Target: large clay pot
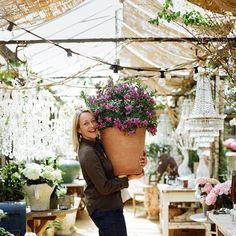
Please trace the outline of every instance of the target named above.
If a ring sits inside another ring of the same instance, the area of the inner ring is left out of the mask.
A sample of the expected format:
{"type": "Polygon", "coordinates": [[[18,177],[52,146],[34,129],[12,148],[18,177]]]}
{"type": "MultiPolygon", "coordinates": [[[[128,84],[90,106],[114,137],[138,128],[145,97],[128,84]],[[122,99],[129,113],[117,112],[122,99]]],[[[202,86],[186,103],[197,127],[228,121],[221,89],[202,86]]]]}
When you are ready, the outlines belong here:
{"type": "Polygon", "coordinates": [[[49,210],[50,208],[50,198],[55,186],[52,187],[45,183],[42,184],[28,185],[23,186],[26,192],[28,198],[31,211],[40,211],[49,210]]]}
{"type": "Polygon", "coordinates": [[[135,134],[129,135],[121,131],[117,128],[107,128],[101,131],[101,137],[106,153],[108,157],[111,161],[113,166],[115,176],[123,175],[127,175],[138,174],[142,173],[142,169],[139,162],[142,155],[143,155],[145,139],[145,134],[146,130],[142,128],[138,128],[135,134]]]}
{"type": "Polygon", "coordinates": [[[59,159],[58,167],[62,172],[62,178],[64,183],[71,183],[79,176],[80,172],[80,165],[79,161],[71,159],[61,159],[60,161],[59,159]]]}

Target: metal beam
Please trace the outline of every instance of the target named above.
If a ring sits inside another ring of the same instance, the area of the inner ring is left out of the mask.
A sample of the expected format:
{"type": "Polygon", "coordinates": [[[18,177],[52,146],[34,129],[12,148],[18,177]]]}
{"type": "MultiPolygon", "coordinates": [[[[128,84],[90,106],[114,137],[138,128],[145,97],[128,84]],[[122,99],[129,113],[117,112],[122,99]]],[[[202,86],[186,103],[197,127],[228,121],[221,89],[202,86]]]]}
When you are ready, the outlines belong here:
{"type": "Polygon", "coordinates": [[[159,43],[168,42],[180,42],[178,43],[187,42],[194,42],[198,43],[203,44],[211,42],[232,42],[236,43],[236,38],[226,37],[196,37],[192,38],[188,37],[173,37],[169,38],[159,37],[122,37],[118,38],[92,38],[70,39],[48,39],[26,40],[16,40],[4,41],[0,41],[0,44],[31,44],[52,43],[92,43],[97,42],[95,43],[116,42],[128,42],[126,41],[135,42],[161,42],[159,43]]]}

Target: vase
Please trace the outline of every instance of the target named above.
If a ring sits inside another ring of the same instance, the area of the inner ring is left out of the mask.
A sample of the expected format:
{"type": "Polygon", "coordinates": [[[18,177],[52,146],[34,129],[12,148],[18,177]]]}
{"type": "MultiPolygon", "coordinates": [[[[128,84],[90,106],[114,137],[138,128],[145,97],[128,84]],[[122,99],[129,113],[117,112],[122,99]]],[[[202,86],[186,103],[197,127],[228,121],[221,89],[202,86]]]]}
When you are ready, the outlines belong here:
{"type": "Polygon", "coordinates": [[[59,160],[58,167],[62,172],[62,178],[64,183],[71,183],[79,176],[80,172],[80,165],[79,161],[71,159],[61,159],[63,160],[59,160]]]}
{"type": "Polygon", "coordinates": [[[28,198],[31,211],[42,211],[49,210],[50,208],[50,198],[55,186],[52,187],[45,183],[42,184],[28,185],[23,186],[26,192],[28,198]]]}
{"type": "Polygon", "coordinates": [[[192,175],[192,173],[188,165],[189,161],[189,155],[188,150],[184,149],[181,149],[182,155],[183,153],[184,158],[182,162],[178,167],[178,172],[180,177],[186,177],[192,175]]]}
{"type": "Polygon", "coordinates": [[[114,173],[115,176],[124,175],[142,174],[142,168],[139,163],[140,159],[140,156],[143,156],[145,139],[145,134],[146,130],[143,128],[137,128],[135,134],[129,135],[122,131],[117,128],[107,128],[101,131],[101,137],[104,147],[106,153],[112,164],[114,173]]]}

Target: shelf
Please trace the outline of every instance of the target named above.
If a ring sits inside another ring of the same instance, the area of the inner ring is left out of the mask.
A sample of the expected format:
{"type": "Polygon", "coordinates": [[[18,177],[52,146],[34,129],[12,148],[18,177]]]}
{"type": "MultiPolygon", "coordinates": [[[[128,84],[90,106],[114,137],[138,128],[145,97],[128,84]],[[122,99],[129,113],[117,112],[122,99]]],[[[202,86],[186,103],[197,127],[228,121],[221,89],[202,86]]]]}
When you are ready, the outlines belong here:
{"type": "Polygon", "coordinates": [[[204,224],[202,224],[197,222],[191,221],[193,222],[169,222],[168,227],[170,229],[205,229],[205,228],[204,224]]]}

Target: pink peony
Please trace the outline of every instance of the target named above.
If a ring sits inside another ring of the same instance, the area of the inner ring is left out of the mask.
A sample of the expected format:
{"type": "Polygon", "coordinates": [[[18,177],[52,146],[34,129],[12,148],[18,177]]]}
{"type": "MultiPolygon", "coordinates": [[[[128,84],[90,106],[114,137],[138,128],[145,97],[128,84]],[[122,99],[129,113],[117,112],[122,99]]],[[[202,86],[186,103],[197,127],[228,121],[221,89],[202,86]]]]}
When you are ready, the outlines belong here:
{"type": "Polygon", "coordinates": [[[204,177],[200,177],[202,178],[195,179],[197,180],[195,181],[197,185],[203,185],[207,183],[208,182],[208,178],[204,177]]]}
{"type": "Polygon", "coordinates": [[[217,195],[213,192],[212,191],[206,196],[205,203],[208,205],[214,205],[217,199],[217,195]]]}
{"type": "Polygon", "coordinates": [[[210,192],[213,188],[213,187],[210,183],[206,183],[202,189],[202,192],[210,193],[210,192]]]}

